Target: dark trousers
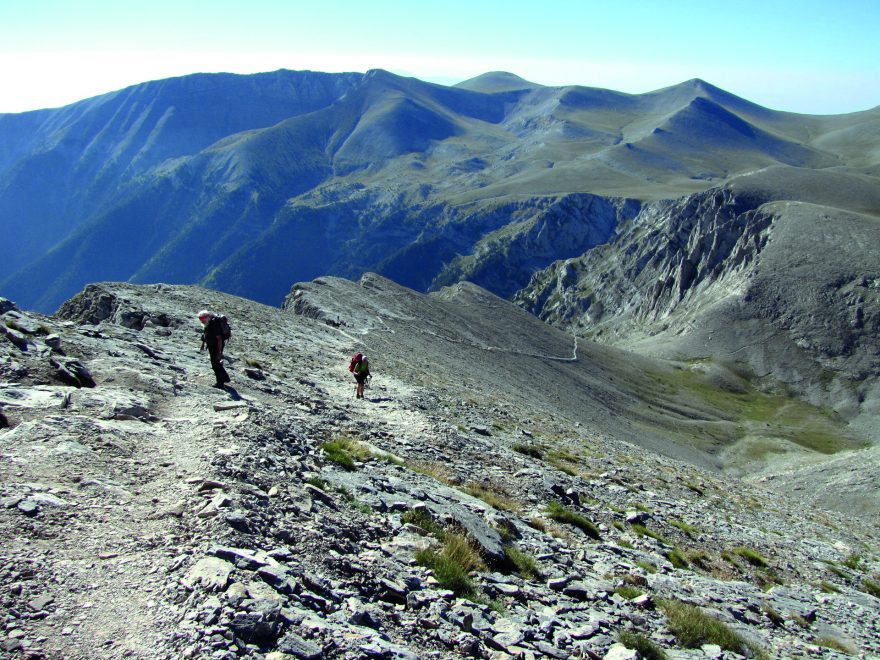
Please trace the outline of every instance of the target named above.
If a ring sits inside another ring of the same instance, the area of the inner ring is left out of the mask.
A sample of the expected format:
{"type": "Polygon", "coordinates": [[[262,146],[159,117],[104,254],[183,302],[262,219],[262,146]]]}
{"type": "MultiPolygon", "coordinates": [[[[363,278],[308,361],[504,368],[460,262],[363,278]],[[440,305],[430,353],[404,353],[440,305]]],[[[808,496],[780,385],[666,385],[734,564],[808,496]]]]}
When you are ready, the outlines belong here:
{"type": "Polygon", "coordinates": [[[229,382],[231,380],[222,363],[217,350],[209,345],[208,349],[209,351],[211,366],[214,372],[218,386],[229,382]]]}

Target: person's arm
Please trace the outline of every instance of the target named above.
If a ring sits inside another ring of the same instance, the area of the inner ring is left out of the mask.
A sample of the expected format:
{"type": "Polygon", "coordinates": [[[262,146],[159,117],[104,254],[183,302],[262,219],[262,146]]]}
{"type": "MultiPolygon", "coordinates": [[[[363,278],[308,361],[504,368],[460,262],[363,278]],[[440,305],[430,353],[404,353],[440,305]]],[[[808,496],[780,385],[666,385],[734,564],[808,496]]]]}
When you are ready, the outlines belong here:
{"type": "Polygon", "coordinates": [[[223,353],[223,341],[222,337],[218,334],[216,337],[218,352],[218,356],[222,357],[223,353]]]}

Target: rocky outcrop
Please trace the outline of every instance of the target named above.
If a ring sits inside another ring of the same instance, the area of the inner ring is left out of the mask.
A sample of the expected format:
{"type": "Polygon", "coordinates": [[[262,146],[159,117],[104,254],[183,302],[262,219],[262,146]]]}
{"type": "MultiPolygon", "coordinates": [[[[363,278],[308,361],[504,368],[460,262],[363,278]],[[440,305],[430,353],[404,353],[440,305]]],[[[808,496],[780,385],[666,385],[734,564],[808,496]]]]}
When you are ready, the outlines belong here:
{"type": "Polygon", "coordinates": [[[872,338],[880,328],[880,300],[872,287],[880,274],[869,245],[880,239],[875,218],[801,202],[771,202],[780,191],[752,191],[746,186],[732,186],[696,194],[678,201],[649,204],[610,243],[556,264],[536,275],[516,299],[520,305],[551,323],[575,333],[661,355],[706,358],[743,365],[757,377],[789,385],[818,405],[829,406],[879,439],[876,423],[880,354],[872,338]]]}
{"type": "Polygon", "coordinates": [[[505,298],[509,297],[527,285],[533,273],[560,259],[577,256],[593,247],[605,244],[614,234],[618,226],[631,219],[638,213],[640,206],[638,201],[581,194],[547,200],[531,214],[503,209],[508,218],[504,226],[475,241],[472,247],[462,246],[468,254],[452,259],[432,283],[433,289],[463,281],[473,282],[505,298]]]}
{"type": "Polygon", "coordinates": [[[642,332],[649,332],[686,307],[711,305],[744,285],[755,262],[769,239],[773,215],[758,208],[761,202],[721,189],[693,195],[681,200],[646,205],[638,216],[622,229],[612,242],[590,251],[580,257],[564,261],[534,276],[527,287],[515,297],[519,304],[542,319],[564,327],[592,329],[610,321],[636,325],[642,332]]]}
{"type": "Polygon", "coordinates": [[[104,284],[88,288],[56,318],[17,311],[19,326],[54,329],[66,353],[87,367],[98,385],[93,390],[39,380],[40,355],[0,340],[0,402],[12,425],[0,430],[0,592],[2,652],[13,657],[352,658],[635,657],[635,632],[672,657],[756,655],[791,657],[828,653],[830,647],[880,654],[880,603],[874,591],[880,564],[870,550],[879,540],[873,527],[706,469],[668,458],[620,439],[629,432],[625,406],[615,410],[612,390],[631,388],[645,363],[635,356],[602,364],[614,350],[571,356],[571,340],[476,286],[463,284],[427,297],[371,275],[357,284],[330,278],[295,288],[306,307],[331,319],[360,290],[359,305],[345,326],[227,296],[190,287],[104,284]],[[199,343],[195,311],[205,306],[231,317],[237,332],[226,352],[233,389],[219,393],[199,343]],[[695,608],[731,633],[723,640],[677,638],[669,603],[695,608]],[[354,348],[370,351],[375,375],[365,399],[354,399],[345,365],[354,348]],[[454,580],[437,557],[458,558],[469,547],[474,565],[454,580]],[[571,382],[564,366],[606,382],[604,391],[571,382]],[[559,389],[583,392],[575,404],[560,396],[543,374],[554,374],[559,389]],[[253,381],[245,373],[257,363],[266,378],[253,381]],[[168,324],[129,323],[165,314],[168,324]],[[596,418],[572,421],[578,408],[596,418]],[[114,310],[95,324],[95,309],[114,310]]]}

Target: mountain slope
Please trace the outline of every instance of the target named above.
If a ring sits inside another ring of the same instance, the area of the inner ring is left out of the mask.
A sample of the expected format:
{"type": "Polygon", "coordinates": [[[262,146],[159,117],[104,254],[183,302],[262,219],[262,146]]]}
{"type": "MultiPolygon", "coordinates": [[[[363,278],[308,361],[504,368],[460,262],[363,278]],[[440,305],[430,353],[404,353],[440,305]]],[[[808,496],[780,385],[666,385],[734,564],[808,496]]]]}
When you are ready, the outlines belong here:
{"type": "Polygon", "coordinates": [[[680,201],[647,206],[610,243],[553,266],[534,277],[528,288],[517,294],[519,302],[542,318],[573,332],[650,353],[741,364],[758,379],[789,384],[816,404],[829,405],[876,441],[880,437],[877,416],[880,399],[880,358],[874,337],[880,328],[880,304],[876,247],[880,242],[877,189],[871,178],[840,173],[813,173],[791,168],[778,168],[734,179],[727,187],[692,196],[680,201]],[[818,204],[819,200],[837,204],[838,208],[818,204]]]}
{"type": "MultiPolygon", "coordinates": [[[[698,80],[639,96],[582,87],[541,87],[499,72],[449,88],[374,70],[362,75],[280,71],[256,76],[196,76],[149,83],[56,110],[0,116],[0,230],[16,230],[21,240],[0,257],[0,290],[25,303],[48,311],[89,281],[109,279],[203,283],[275,303],[290,282],[327,273],[351,276],[377,269],[425,289],[469,276],[507,296],[555,259],[576,256],[592,241],[604,240],[627,212],[582,228],[587,234],[561,252],[529,235],[540,225],[546,205],[586,193],[607,198],[611,205],[627,205],[704,190],[726,178],[778,164],[872,175],[875,111],[821,119],[769,111],[698,80]],[[498,213],[504,206],[516,210],[507,223],[498,213]],[[857,136],[866,136],[866,151],[856,148],[857,136]],[[492,278],[502,259],[505,276],[492,278]],[[267,283],[270,273],[288,280],[267,283]]],[[[580,235],[583,216],[578,210],[569,222],[561,217],[560,235],[580,235]]]]}
{"type": "Polygon", "coordinates": [[[859,451],[868,499],[864,518],[817,508],[805,500],[822,490],[822,471],[808,489],[777,490],[776,479],[757,485],[646,450],[625,440],[642,436],[677,445],[681,435],[648,422],[676,416],[680,426],[696,423],[680,395],[665,396],[655,370],[676,373],[674,366],[598,346],[574,340],[485,291],[464,283],[427,297],[371,275],[357,283],[328,278],[295,286],[286,310],[195,287],[109,283],[89,286],[51,318],[23,311],[0,299],[0,532],[4,540],[0,579],[5,655],[72,658],[262,657],[275,653],[299,657],[489,657],[494,654],[560,657],[631,655],[617,641],[644,648],[634,629],[670,656],[720,655],[705,636],[703,650],[675,630],[677,613],[724,632],[725,655],[783,657],[827,656],[836,647],[871,656],[880,652],[877,535],[876,451],[859,451]],[[199,351],[196,312],[204,306],[230,314],[234,335],[225,352],[234,390],[214,390],[207,356],[199,351]],[[347,358],[356,350],[367,350],[375,373],[365,399],[354,399],[347,358]],[[465,570],[450,579],[448,564],[465,570]]]}
{"type": "Polygon", "coordinates": [[[116,205],[120,189],[152,184],[150,172],[168,160],[192,156],[224,137],[247,130],[265,128],[282,120],[329,105],[362,77],[358,74],[328,74],[281,72],[243,76],[227,74],[202,74],[142,84],[62,108],[17,115],[0,115],[0,215],[6,223],[19,222],[21,239],[15,249],[0,246],[0,261],[5,263],[1,276],[37,257],[88,220],[116,205]]]}

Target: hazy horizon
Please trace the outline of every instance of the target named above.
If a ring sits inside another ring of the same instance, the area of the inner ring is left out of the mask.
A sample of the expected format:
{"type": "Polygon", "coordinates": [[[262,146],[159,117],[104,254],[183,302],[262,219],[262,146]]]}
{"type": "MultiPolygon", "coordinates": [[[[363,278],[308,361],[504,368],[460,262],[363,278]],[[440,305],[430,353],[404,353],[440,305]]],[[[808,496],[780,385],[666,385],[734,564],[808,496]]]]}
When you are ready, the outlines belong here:
{"type": "Polygon", "coordinates": [[[880,6],[867,0],[851,0],[833,8],[817,1],[764,3],[748,0],[732,5],[714,0],[698,5],[654,0],[633,7],[555,0],[543,3],[538,14],[527,3],[466,3],[454,0],[439,7],[415,7],[393,0],[385,0],[365,6],[347,0],[320,7],[309,3],[257,0],[246,7],[231,1],[174,3],[169,0],[121,5],[104,0],[86,0],[82,2],[6,0],[0,8],[0,112],[7,113],[61,106],[147,81],[203,72],[257,73],[282,69],[339,72],[379,68],[441,84],[453,84],[489,71],[504,70],[545,86],[580,85],[641,94],[697,77],[767,108],[811,114],[832,114],[861,111],[880,105],[880,46],[873,33],[880,17],[880,6]]]}

